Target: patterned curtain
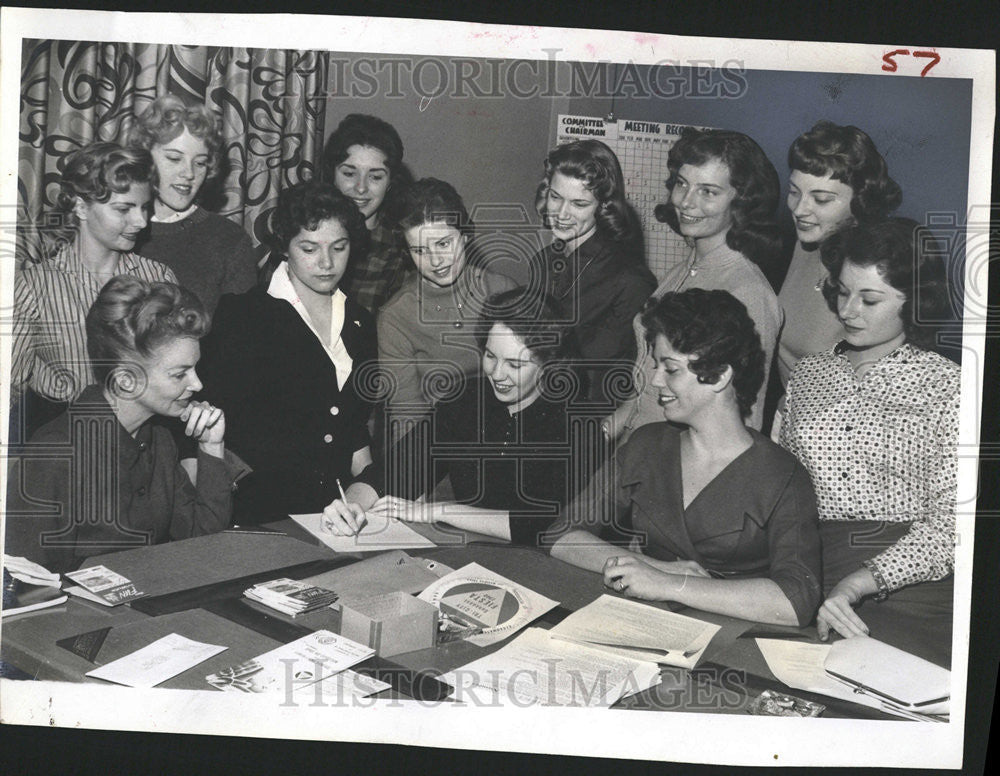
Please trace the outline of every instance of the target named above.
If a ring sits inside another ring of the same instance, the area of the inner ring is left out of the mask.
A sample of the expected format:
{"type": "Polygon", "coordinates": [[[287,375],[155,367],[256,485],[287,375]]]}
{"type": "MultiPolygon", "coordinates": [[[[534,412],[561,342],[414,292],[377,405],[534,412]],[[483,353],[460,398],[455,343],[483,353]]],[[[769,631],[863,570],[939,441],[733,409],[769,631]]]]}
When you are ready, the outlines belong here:
{"type": "Polygon", "coordinates": [[[55,201],[66,155],[95,140],[120,141],[134,118],[156,97],[170,92],[190,102],[201,102],[222,117],[224,159],[218,188],[219,202],[206,203],[240,225],[249,233],[263,256],[268,217],[282,189],[315,176],[323,144],[328,57],[326,52],[140,44],[25,40],[22,61],[18,195],[18,258],[39,255],[37,235],[55,201]]]}

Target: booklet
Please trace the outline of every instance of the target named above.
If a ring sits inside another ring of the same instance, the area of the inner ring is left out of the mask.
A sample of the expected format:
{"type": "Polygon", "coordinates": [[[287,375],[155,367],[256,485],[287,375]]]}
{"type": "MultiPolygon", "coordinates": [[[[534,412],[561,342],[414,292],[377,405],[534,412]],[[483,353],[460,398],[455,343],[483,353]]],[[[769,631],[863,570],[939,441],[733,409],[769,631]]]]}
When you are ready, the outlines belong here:
{"type": "MultiPolygon", "coordinates": [[[[857,703],[910,719],[929,721],[945,720],[949,710],[949,700],[938,698],[938,702],[925,705],[922,709],[907,708],[886,699],[884,695],[868,692],[831,674],[828,667],[839,644],[847,659],[839,662],[835,656],[832,661],[835,668],[853,673],[847,666],[871,665],[870,661],[858,660],[855,651],[874,646],[870,642],[884,646],[889,646],[868,637],[859,636],[827,644],[817,644],[775,639],[756,638],[757,643],[769,668],[778,680],[791,687],[857,703]],[[865,639],[869,643],[856,642],[855,639],[865,639]]],[[[939,695],[941,674],[947,670],[921,660],[931,668],[929,687],[933,687],[930,695],[939,695]]],[[[912,683],[921,684],[920,674],[909,677],[912,683]]],[[[882,649],[875,647],[874,654],[880,654],[882,649]]],[[[888,674],[892,672],[888,665],[883,665],[888,674]]],[[[920,659],[903,652],[915,661],[920,659]]]]}
{"type": "Polygon", "coordinates": [[[68,572],[64,575],[80,586],[67,588],[66,592],[106,606],[114,606],[143,597],[145,593],[138,590],[133,582],[127,578],[102,565],[98,565],[72,572],[68,572]]]}
{"type": "Polygon", "coordinates": [[[585,644],[623,656],[652,661],[659,664],[693,668],[721,626],[638,602],[608,595],[603,595],[595,601],[570,615],[549,632],[552,637],[585,644]]]}
{"type": "Polygon", "coordinates": [[[331,590],[287,578],[281,578],[257,584],[244,591],[245,596],[264,605],[293,617],[329,606],[338,599],[337,594],[331,590]]]}
{"type": "Polygon", "coordinates": [[[128,655],[88,672],[88,676],[131,687],[142,688],[153,687],[181,673],[223,651],[229,647],[196,642],[174,632],[128,655]]]}
{"type": "Polygon", "coordinates": [[[535,704],[547,706],[587,707],[607,707],[624,697],[649,688],[660,682],[660,669],[655,663],[618,655],[602,650],[552,637],[542,628],[528,628],[525,632],[497,651],[442,676],[442,680],[455,688],[454,699],[459,702],[510,704],[518,707],[535,704]]]}
{"type": "MultiPolygon", "coordinates": [[[[224,691],[249,693],[298,692],[303,687],[326,680],[374,655],[376,650],[325,630],[319,630],[240,664],[206,676],[206,681],[212,686],[224,691]]],[[[335,690],[339,683],[335,683],[329,688],[335,690]]]]}
{"type": "Polygon", "coordinates": [[[446,636],[449,630],[454,631],[454,636],[480,646],[486,646],[507,638],[556,606],[558,602],[541,595],[476,563],[471,563],[435,581],[420,593],[419,598],[438,607],[441,614],[441,626],[446,636]]]}

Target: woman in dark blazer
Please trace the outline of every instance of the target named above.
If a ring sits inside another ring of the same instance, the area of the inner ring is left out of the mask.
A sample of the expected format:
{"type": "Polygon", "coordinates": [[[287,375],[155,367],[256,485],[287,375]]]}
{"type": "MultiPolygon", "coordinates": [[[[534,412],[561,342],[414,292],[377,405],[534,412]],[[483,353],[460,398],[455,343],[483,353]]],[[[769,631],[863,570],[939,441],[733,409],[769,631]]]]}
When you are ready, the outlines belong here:
{"type": "Polygon", "coordinates": [[[566,512],[564,524],[555,533],[552,555],[569,563],[603,573],[605,585],[622,594],[639,599],[677,602],[694,608],[760,622],[801,626],[811,622],[820,599],[820,552],[816,500],[807,471],[792,455],[744,424],[763,378],[764,356],[759,337],[745,307],[727,291],[690,289],[664,295],[641,319],[656,367],[653,378],[666,423],[652,423],[639,428],[617,454],[617,467],[606,467],[566,512]],[[610,542],[628,540],[628,550],[610,542]]]}
{"type": "Polygon", "coordinates": [[[227,411],[230,444],[254,470],[239,486],[233,515],[237,523],[254,524],[296,513],[320,512],[338,496],[338,478],[345,487],[371,463],[367,426],[372,403],[359,390],[358,374],[377,359],[375,328],[371,315],[337,288],[351,254],[364,255],[365,223],[355,204],[329,184],[308,181],[283,192],[274,218],[275,240],[281,251],[273,256],[273,273],[268,286],[221,298],[211,334],[205,340],[203,366],[204,396],[227,411]]]}

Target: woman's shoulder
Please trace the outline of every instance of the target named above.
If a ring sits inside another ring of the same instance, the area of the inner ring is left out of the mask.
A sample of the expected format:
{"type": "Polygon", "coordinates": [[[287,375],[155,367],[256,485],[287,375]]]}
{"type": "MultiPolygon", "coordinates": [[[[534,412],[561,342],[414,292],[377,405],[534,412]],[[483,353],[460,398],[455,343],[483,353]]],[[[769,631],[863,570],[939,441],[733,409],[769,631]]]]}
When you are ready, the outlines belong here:
{"type": "Polygon", "coordinates": [[[619,451],[621,453],[627,451],[631,456],[647,455],[649,450],[671,448],[679,444],[681,430],[665,421],[646,424],[636,429],[619,451]]]}
{"type": "Polygon", "coordinates": [[[290,308],[286,302],[270,296],[262,286],[255,286],[246,292],[235,294],[225,294],[221,296],[213,316],[213,329],[224,327],[228,330],[236,329],[248,335],[261,324],[272,321],[280,313],[282,303],[290,308]]]}
{"type": "Polygon", "coordinates": [[[148,258],[138,253],[131,252],[124,255],[124,265],[128,273],[147,281],[154,282],[158,281],[175,283],[179,282],[173,270],[160,261],[148,258]]]}
{"type": "Polygon", "coordinates": [[[805,468],[795,455],[760,432],[748,427],[748,430],[753,438],[753,445],[749,452],[751,459],[763,474],[777,474],[784,479],[796,471],[806,472],[805,468]]]}
{"type": "Polygon", "coordinates": [[[900,400],[915,401],[921,404],[947,401],[957,397],[960,390],[961,367],[953,361],[933,351],[907,344],[892,353],[884,359],[885,369],[893,388],[893,394],[900,400]]]}
{"type": "Polygon", "coordinates": [[[381,306],[377,317],[379,321],[396,319],[401,317],[415,320],[412,311],[418,302],[418,285],[420,280],[419,273],[413,272],[406,277],[398,290],[381,306]]]}

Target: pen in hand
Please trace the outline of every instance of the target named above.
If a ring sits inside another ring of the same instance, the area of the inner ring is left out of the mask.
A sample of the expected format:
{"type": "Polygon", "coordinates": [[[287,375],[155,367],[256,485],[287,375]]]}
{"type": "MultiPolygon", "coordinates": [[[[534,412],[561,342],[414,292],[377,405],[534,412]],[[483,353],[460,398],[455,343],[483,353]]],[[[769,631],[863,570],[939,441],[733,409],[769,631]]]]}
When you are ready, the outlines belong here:
{"type": "Polygon", "coordinates": [[[327,506],[324,511],[321,524],[323,529],[328,532],[341,535],[356,535],[360,533],[367,521],[364,514],[357,515],[349,503],[341,482],[337,477],[336,483],[343,508],[337,508],[335,502],[327,506]]]}

